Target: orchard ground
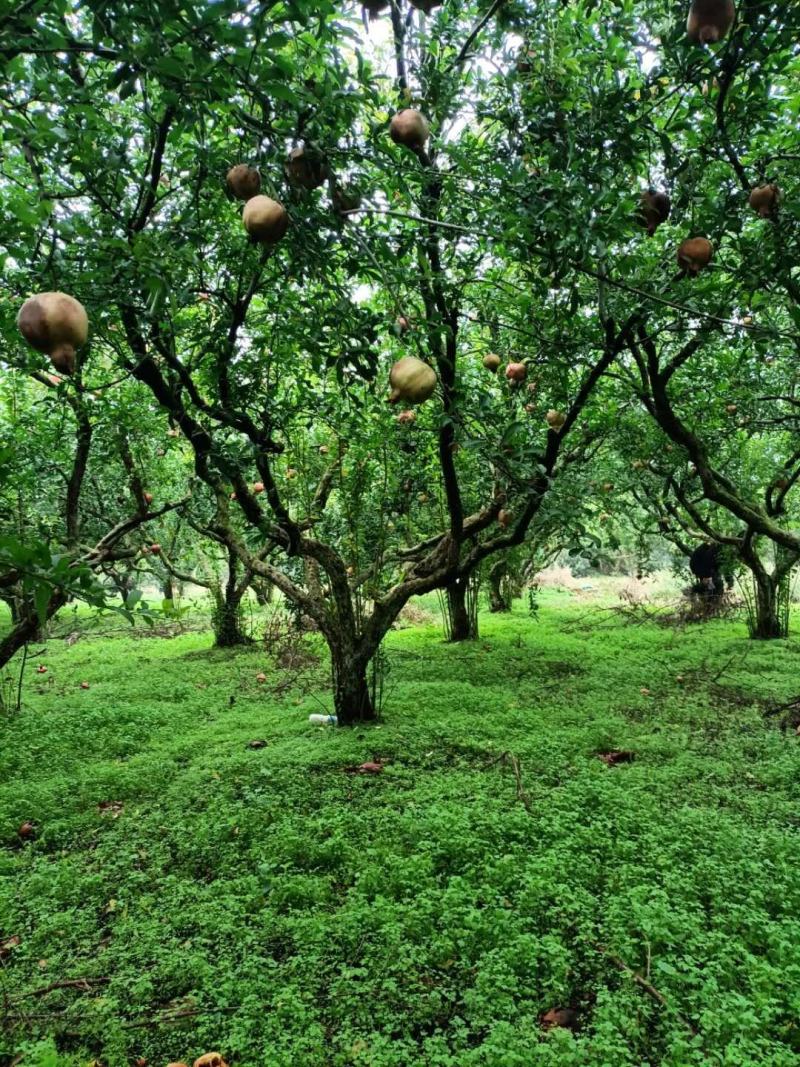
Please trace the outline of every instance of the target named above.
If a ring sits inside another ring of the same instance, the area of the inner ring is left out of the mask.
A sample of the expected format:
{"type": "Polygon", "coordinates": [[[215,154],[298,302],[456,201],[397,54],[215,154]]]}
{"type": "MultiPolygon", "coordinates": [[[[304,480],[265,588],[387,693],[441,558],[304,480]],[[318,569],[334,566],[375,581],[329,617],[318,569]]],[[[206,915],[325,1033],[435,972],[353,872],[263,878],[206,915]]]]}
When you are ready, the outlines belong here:
{"type": "Polygon", "coordinates": [[[800,1063],[800,767],[795,722],[763,711],[797,696],[800,641],[749,642],[743,620],[676,628],[628,622],[604,601],[547,590],[534,619],[520,600],[511,616],[482,615],[480,641],[448,647],[434,622],[392,632],[383,719],[376,727],[343,731],[309,725],[308,716],[326,704],[324,651],[315,636],[296,639],[271,658],[260,643],[239,651],[214,651],[205,629],[172,636],[85,633],[71,645],[58,638],[37,647],[26,665],[22,712],[3,716],[0,791],[3,1062],[41,1067],[160,1065],[218,1049],[237,1067],[625,1065],[787,1065],[800,1063]],[[570,1008],[564,1028],[543,1026],[545,1012],[570,1008]],[[610,766],[598,756],[618,749],[633,753],[633,761],[610,766]],[[36,823],[36,837],[23,843],[16,830],[25,819],[36,823]],[[354,772],[365,761],[384,762],[377,775],[354,772]]]}

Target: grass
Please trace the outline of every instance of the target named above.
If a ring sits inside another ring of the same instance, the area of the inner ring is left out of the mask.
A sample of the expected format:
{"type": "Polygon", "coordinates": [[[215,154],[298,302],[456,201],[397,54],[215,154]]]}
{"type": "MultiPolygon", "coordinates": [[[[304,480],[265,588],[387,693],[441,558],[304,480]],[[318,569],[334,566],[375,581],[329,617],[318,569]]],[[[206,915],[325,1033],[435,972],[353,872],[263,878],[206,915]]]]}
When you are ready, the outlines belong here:
{"type": "Polygon", "coordinates": [[[0,719],[0,940],[19,935],[19,946],[5,948],[0,975],[1,1058],[28,1066],[166,1064],[218,1048],[236,1067],[609,1065],[800,1064],[800,780],[797,737],[763,716],[762,702],[796,695],[800,642],[752,643],[739,623],[721,622],[679,631],[631,625],[549,592],[536,622],[519,607],[511,617],[483,616],[481,641],[447,647],[434,626],[419,626],[390,636],[390,697],[380,726],[346,731],[308,725],[324,694],[306,692],[295,669],[280,671],[258,646],[234,654],[213,651],[207,632],[167,638],[88,637],[69,647],[57,640],[27,666],[23,712],[0,719]],[[539,1017],[556,1006],[577,1011],[577,1027],[544,1029],[539,1017]],[[362,777],[344,769],[376,757],[387,760],[383,774],[362,777]],[[631,749],[635,761],[609,768],[596,755],[614,749],[631,749]],[[16,828],[28,818],[38,825],[34,841],[20,843],[16,828]]]}

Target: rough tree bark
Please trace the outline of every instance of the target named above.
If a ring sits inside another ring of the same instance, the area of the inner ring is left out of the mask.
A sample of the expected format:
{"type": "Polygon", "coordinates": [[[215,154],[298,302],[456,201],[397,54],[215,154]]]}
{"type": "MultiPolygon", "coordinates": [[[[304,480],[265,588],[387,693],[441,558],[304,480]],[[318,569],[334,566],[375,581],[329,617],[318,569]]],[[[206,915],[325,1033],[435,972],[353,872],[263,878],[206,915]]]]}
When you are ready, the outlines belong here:
{"type": "Polygon", "coordinates": [[[505,594],[503,583],[508,573],[508,564],[503,558],[493,564],[489,571],[489,589],[490,611],[494,613],[508,613],[511,609],[511,605],[505,594]]]}
{"type": "Polygon", "coordinates": [[[241,609],[243,597],[250,585],[250,575],[246,573],[241,581],[237,578],[240,567],[239,558],[232,549],[228,547],[227,560],[228,571],[224,586],[212,587],[212,594],[215,600],[215,609],[213,619],[213,625],[215,637],[215,646],[221,648],[249,644],[251,639],[242,631],[241,609]]]}
{"type": "Polygon", "coordinates": [[[779,584],[772,574],[754,574],[755,597],[754,602],[754,617],[751,629],[751,636],[756,639],[772,639],[785,638],[787,634],[779,608],[779,584]]]}
{"type": "Polygon", "coordinates": [[[377,710],[374,706],[367,678],[367,665],[375,650],[365,658],[364,654],[366,650],[360,648],[358,656],[348,646],[349,642],[345,640],[338,642],[334,639],[330,642],[334,709],[339,725],[353,725],[361,722],[374,721],[377,717],[377,710]]]}
{"type": "Polygon", "coordinates": [[[470,611],[469,600],[469,579],[459,578],[446,589],[447,611],[449,623],[448,641],[453,643],[476,639],[478,635],[477,616],[470,611]]]}

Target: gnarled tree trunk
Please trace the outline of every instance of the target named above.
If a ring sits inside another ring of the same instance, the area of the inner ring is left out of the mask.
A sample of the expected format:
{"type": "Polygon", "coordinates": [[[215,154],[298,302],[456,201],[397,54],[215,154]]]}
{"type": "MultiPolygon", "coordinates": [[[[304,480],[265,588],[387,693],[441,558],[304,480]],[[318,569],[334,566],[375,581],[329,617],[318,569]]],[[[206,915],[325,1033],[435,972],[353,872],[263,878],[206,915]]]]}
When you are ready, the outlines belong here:
{"type": "Polygon", "coordinates": [[[215,637],[215,647],[233,647],[250,643],[250,639],[242,630],[241,606],[243,597],[249,586],[249,580],[245,579],[237,583],[237,573],[240,567],[238,557],[229,547],[228,552],[228,573],[224,587],[212,587],[212,594],[215,600],[215,608],[213,618],[213,626],[215,637]]]}
{"type": "Polygon", "coordinates": [[[446,606],[448,623],[447,630],[447,640],[451,642],[459,642],[476,639],[478,635],[477,611],[471,601],[470,579],[461,577],[446,588],[446,606]]]}
{"type": "Polygon", "coordinates": [[[780,608],[780,583],[772,574],[754,574],[754,584],[755,592],[753,617],[750,624],[751,636],[755,639],[770,639],[785,638],[787,634],[786,620],[780,608]]]}
{"type": "Polygon", "coordinates": [[[506,594],[504,587],[504,580],[508,573],[508,566],[506,561],[502,559],[495,562],[489,570],[489,591],[490,611],[494,613],[505,613],[511,610],[510,598],[506,594]]]}
{"type": "MultiPolygon", "coordinates": [[[[39,616],[30,606],[27,611],[23,612],[13,627],[0,642],[0,670],[4,667],[21,648],[28,643],[37,639],[41,629],[41,621],[39,616]]],[[[56,590],[52,595],[45,609],[45,621],[51,619],[56,613],[68,600],[67,594],[62,590],[56,590]]]]}
{"type": "Polygon", "coordinates": [[[329,636],[328,640],[331,656],[334,708],[339,725],[353,725],[360,722],[374,721],[377,717],[377,711],[374,705],[367,676],[367,667],[373,653],[363,648],[356,655],[349,647],[349,641],[329,636]]]}

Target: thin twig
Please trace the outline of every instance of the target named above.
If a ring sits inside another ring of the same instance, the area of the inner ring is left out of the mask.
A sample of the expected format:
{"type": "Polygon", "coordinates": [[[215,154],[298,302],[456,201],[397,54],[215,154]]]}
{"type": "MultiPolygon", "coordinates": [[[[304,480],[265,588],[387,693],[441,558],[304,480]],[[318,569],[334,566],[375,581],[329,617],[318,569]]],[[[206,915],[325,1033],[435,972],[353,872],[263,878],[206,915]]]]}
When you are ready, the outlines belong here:
{"type": "Polygon", "coordinates": [[[486,13],[477,23],[466,39],[456,58],[448,69],[451,70],[457,67],[463,62],[467,55],[469,49],[479,34],[506,0],[495,0],[486,13]]]}
{"type": "Polygon", "coordinates": [[[12,999],[15,1001],[33,997],[43,996],[55,990],[66,988],[79,988],[88,991],[91,986],[109,983],[111,979],[107,977],[99,977],[95,978],[87,978],[65,979],[54,982],[46,986],[19,995],[12,999]]]}
{"type": "Polygon", "coordinates": [[[621,971],[627,975],[642,989],[665,1009],[672,1012],[675,1016],[689,1031],[693,1036],[697,1036],[698,1032],[696,1027],[684,1016],[671,1007],[670,1003],[662,993],[646,979],[618,957],[612,954],[602,945],[595,945],[596,950],[605,957],[621,971]]]}
{"type": "Polygon", "coordinates": [[[498,763],[503,765],[510,766],[514,775],[516,788],[515,799],[522,804],[529,813],[533,814],[532,805],[532,801],[522,782],[521,763],[518,757],[512,753],[507,751],[502,753],[495,759],[491,762],[490,766],[498,763]]]}

